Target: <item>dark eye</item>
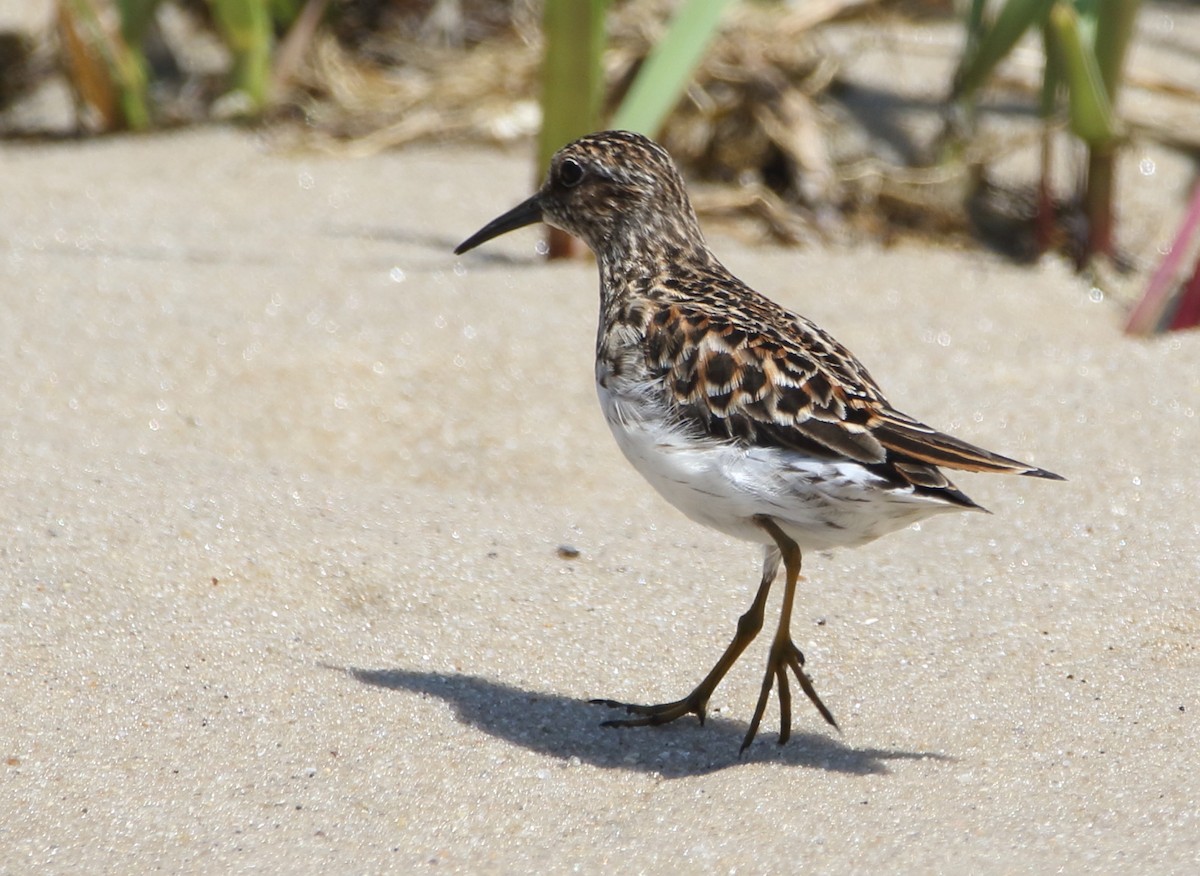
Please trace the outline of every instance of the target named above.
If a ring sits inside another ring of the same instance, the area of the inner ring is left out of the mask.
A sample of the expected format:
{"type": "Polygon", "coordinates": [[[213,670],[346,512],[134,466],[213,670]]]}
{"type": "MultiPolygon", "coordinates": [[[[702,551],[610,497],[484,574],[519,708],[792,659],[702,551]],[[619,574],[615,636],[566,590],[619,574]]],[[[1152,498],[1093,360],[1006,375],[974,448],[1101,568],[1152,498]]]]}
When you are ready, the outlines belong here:
{"type": "Polygon", "coordinates": [[[584,175],[584,171],[581,165],[576,161],[572,159],[567,159],[562,162],[559,169],[559,179],[564,187],[571,188],[578,184],[582,179],[584,175]]]}

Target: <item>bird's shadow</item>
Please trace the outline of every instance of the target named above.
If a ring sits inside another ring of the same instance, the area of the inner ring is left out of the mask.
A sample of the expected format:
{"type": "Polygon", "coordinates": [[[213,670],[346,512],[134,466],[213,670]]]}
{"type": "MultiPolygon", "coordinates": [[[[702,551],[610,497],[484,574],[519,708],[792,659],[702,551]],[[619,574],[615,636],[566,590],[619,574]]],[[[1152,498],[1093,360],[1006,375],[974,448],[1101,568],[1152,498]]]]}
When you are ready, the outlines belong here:
{"type": "Polygon", "coordinates": [[[888,760],[952,760],[940,753],[851,747],[828,735],[796,732],[785,747],[760,738],[743,754],[738,754],[746,726],[728,719],[710,716],[704,726],[687,720],[656,728],[609,729],[598,726],[601,719],[612,715],[604,706],[557,695],[523,690],[475,676],[424,672],[401,669],[369,669],[322,664],[326,668],[341,671],[365,685],[439,698],[451,705],[458,720],[500,739],[565,761],[574,758],[598,767],[656,773],[669,778],[702,775],[741,764],[765,762],[812,768],[853,775],[886,774],[888,760]]]}

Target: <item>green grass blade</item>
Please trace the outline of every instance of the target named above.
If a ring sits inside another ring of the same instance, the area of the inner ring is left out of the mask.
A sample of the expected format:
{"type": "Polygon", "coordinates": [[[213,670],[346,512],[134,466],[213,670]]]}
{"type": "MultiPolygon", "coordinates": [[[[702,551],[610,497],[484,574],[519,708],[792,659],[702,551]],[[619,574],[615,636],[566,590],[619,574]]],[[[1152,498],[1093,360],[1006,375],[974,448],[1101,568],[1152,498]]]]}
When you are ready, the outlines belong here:
{"type": "Polygon", "coordinates": [[[1050,12],[1049,23],[1052,39],[1056,42],[1069,92],[1071,130],[1091,145],[1107,143],[1117,136],[1117,127],[1108,93],[1095,54],[1085,41],[1081,29],[1079,16],[1074,7],[1065,2],[1057,2],[1050,12]]]}
{"type": "Polygon", "coordinates": [[[653,137],[658,133],[666,117],[678,102],[693,71],[715,33],[722,13],[730,0],[688,0],[679,9],[672,21],[668,31],[648,56],[628,93],[614,115],[613,127],[637,131],[653,137]]]}
{"type": "MultiPolygon", "coordinates": [[[[983,29],[984,33],[977,39],[969,38],[967,48],[954,81],[952,99],[958,100],[970,98],[986,80],[1000,61],[1009,54],[1015,45],[1031,26],[1042,23],[1049,12],[1053,0],[1008,0],[1001,9],[992,25],[983,29]]],[[[968,24],[973,30],[969,37],[978,33],[981,26],[975,17],[980,12],[973,7],[968,24]]]]}
{"type": "Polygon", "coordinates": [[[1099,66],[1099,70],[1111,102],[1115,105],[1116,97],[1121,85],[1121,76],[1126,52],[1134,31],[1134,23],[1141,0],[1100,0],[1097,12],[1095,40],[1095,53],[1099,66]]]}

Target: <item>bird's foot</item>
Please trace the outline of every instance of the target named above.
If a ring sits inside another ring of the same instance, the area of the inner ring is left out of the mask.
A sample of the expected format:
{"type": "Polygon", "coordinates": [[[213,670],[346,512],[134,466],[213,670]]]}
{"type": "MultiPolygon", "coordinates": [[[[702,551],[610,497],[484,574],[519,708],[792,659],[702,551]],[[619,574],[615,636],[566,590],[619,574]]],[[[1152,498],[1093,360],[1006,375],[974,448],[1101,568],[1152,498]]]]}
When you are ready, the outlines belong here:
{"type": "Polygon", "coordinates": [[[771,648],[760,694],[750,725],[740,748],[740,753],[744,753],[756,736],[773,686],[778,685],[780,708],[780,723],[779,745],[785,744],[791,736],[791,692],[788,677],[789,670],[794,673],[802,689],[825,720],[836,729],[840,729],[830,711],[821,700],[803,669],[804,656],[788,636],[774,640],[771,648]]]}
{"type": "Polygon", "coordinates": [[[605,727],[626,727],[651,726],[665,724],[690,714],[695,714],[702,726],[705,721],[708,701],[710,692],[698,688],[687,696],[674,702],[652,705],[631,704],[607,699],[592,699],[590,703],[623,710],[637,717],[632,718],[606,720],[601,725],[605,727]]]}

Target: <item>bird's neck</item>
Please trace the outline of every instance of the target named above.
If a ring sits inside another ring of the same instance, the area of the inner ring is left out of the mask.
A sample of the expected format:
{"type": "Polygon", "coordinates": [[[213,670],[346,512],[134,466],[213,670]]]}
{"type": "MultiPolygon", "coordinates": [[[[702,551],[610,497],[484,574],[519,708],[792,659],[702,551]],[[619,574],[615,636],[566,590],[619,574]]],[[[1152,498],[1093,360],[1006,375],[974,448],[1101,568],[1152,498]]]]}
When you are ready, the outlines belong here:
{"type": "Polygon", "coordinates": [[[693,236],[656,235],[640,233],[609,237],[595,250],[600,274],[602,296],[628,295],[653,297],[654,290],[663,291],[660,278],[714,269],[723,270],[698,233],[693,236]]]}

